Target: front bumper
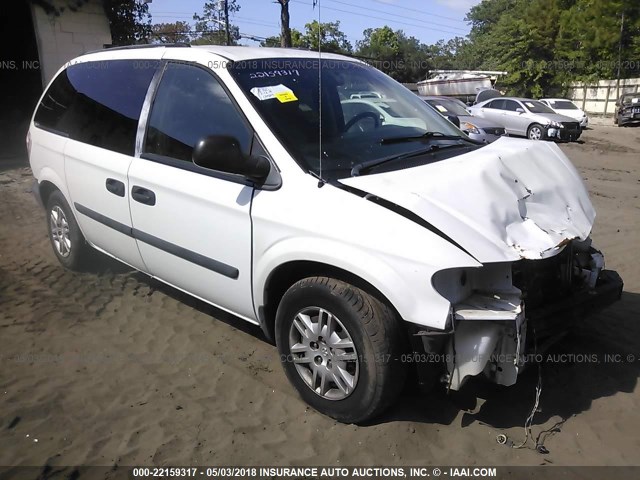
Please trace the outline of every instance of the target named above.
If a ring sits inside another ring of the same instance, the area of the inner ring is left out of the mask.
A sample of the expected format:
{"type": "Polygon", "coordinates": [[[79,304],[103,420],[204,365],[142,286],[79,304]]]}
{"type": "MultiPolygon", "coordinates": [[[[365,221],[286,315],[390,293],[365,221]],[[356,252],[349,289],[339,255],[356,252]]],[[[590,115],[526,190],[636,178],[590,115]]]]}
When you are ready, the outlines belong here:
{"type": "MultiPolygon", "coordinates": [[[[616,271],[604,270],[604,257],[587,242],[578,242],[567,247],[559,255],[541,260],[523,260],[511,264],[512,287],[489,288],[491,276],[473,286],[471,294],[453,304],[451,310],[451,330],[445,332],[419,331],[414,334],[416,352],[426,353],[428,357],[442,360],[439,370],[452,390],[459,390],[468,378],[482,374],[495,383],[506,386],[513,385],[525,365],[526,355],[532,353],[536,344],[538,354],[546,346],[581,323],[586,317],[620,299],[624,283],[616,271]]],[[[434,368],[432,363],[417,371],[421,382],[430,377],[427,371],[434,368]]]]}
{"type": "Polygon", "coordinates": [[[640,113],[637,113],[633,114],[627,114],[629,115],[621,114],[619,117],[619,123],[622,125],[636,123],[640,122],[640,113]]]}
{"type": "Polygon", "coordinates": [[[582,133],[581,128],[579,129],[558,128],[552,127],[547,127],[546,132],[546,138],[548,139],[564,141],[574,141],[578,140],[582,133]]]}

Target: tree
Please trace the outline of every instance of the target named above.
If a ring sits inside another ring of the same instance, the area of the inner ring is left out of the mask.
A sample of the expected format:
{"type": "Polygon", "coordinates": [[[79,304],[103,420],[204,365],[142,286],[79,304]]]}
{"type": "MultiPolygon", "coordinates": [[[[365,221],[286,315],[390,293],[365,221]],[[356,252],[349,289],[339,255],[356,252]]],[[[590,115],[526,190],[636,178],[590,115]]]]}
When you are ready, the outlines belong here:
{"type": "Polygon", "coordinates": [[[394,59],[398,57],[400,53],[400,42],[399,35],[400,31],[393,31],[388,25],[380,28],[370,28],[363,31],[363,40],[357,42],[357,51],[359,55],[367,57],[383,59],[394,59]]]}
{"type": "Polygon", "coordinates": [[[322,51],[347,54],[352,52],[353,49],[351,44],[348,40],[345,33],[340,30],[340,21],[319,23],[315,20],[305,25],[305,32],[300,39],[301,47],[317,51],[320,47],[322,51]]]}
{"type": "Polygon", "coordinates": [[[148,11],[148,7],[147,3],[141,0],[104,0],[104,4],[105,12],[109,21],[113,45],[127,45],[139,43],[148,43],[151,32],[151,18],[148,11]]]}
{"type": "Polygon", "coordinates": [[[153,40],[162,43],[190,43],[190,33],[191,27],[188,22],[178,21],[174,23],[161,23],[152,25],[152,33],[151,35],[153,40]]]}
{"type": "Polygon", "coordinates": [[[280,4],[281,8],[281,12],[280,17],[281,28],[280,45],[284,48],[291,47],[293,46],[290,25],[289,4],[290,0],[275,0],[280,4]]]}
{"type": "Polygon", "coordinates": [[[625,0],[485,0],[470,10],[466,19],[471,22],[470,44],[464,51],[482,59],[480,67],[490,69],[505,70],[510,73],[501,82],[510,94],[518,94],[532,96],[561,95],[569,83],[581,80],[604,78],[616,78],[618,67],[618,49],[620,45],[620,57],[629,61],[621,64],[620,74],[623,78],[638,74],[634,60],[640,56],[640,2],[625,0]],[[621,36],[620,31],[623,12],[625,17],[625,27],[621,36]]]}
{"type": "MultiPolygon", "coordinates": [[[[208,44],[223,45],[227,44],[226,27],[225,3],[218,0],[209,1],[204,4],[203,11],[201,15],[194,13],[193,19],[195,20],[195,30],[198,35],[198,37],[190,43],[197,44],[208,44]]],[[[229,25],[231,44],[236,45],[240,37],[240,32],[238,27],[234,25],[229,25]]],[[[237,4],[237,0],[228,0],[228,9],[229,13],[237,13],[240,9],[240,5],[237,4]]]]}
{"type": "MultiPolygon", "coordinates": [[[[308,48],[303,41],[303,35],[298,29],[292,28],[294,29],[290,29],[291,41],[291,47],[298,48],[308,48]]],[[[259,43],[263,47],[281,47],[281,36],[271,36],[259,43]]]]}
{"type": "Polygon", "coordinates": [[[363,39],[357,43],[356,55],[383,71],[400,82],[415,82],[424,78],[428,69],[428,48],[414,37],[409,37],[401,30],[395,31],[388,26],[374,29],[366,29],[363,33],[363,39]]]}

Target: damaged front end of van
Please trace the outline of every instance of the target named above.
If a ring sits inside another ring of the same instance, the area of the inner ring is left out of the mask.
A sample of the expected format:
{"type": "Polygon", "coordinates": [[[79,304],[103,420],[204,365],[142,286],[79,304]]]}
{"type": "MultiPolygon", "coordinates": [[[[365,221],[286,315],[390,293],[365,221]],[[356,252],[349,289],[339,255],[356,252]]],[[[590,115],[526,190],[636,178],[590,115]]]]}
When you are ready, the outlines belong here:
{"type": "Polygon", "coordinates": [[[475,152],[429,165],[408,170],[341,180],[345,184],[362,190],[421,219],[427,227],[445,237],[477,262],[474,266],[438,270],[431,278],[432,288],[449,301],[450,307],[444,328],[414,325],[412,329],[415,360],[423,383],[433,378],[434,362],[441,368],[440,378],[453,390],[458,390],[469,377],[483,374],[495,383],[508,386],[514,384],[526,363],[526,356],[543,350],[587,315],[618,300],[622,294],[623,283],[617,272],[605,269],[604,255],[592,245],[591,232],[596,215],[580,175],[556,145],[505,138],[475,152]]]}

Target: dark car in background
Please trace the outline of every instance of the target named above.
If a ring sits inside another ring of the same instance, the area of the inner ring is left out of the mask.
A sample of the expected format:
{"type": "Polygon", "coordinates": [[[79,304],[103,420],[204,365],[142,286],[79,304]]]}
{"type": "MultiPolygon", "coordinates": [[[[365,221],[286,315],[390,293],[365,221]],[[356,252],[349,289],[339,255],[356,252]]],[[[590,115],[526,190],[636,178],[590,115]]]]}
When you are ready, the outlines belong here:
{"type": "Polygon", "coordinates": [[[614,114],[614,123],[621,127],[629,124],[640,123],[640,93],[628,93],[623,95],[616,101],[616,108],[614,114]]]}
{"type": "Polygon", "coordinates": [[[487,143],[495,141],[506,133],[505,128],[498,123],[493,121],[475,117],[468,112],[464,103],[456,99],[442,96],[420,96],[424,101],[445,117],[457,117],[460,123],[459,128],[468,135],[471,139],[487,143]]]}

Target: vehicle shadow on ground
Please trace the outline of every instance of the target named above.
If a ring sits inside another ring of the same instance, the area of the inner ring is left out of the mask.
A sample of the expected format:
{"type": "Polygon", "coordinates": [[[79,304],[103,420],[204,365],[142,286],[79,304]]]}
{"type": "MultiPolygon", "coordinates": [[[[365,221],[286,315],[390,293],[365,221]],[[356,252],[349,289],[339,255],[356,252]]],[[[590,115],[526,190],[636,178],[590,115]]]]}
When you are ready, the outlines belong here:
{"type": "Polygon", "coordinates": [[[91,251],[91,257],[84,271],[101,276],[108,276],[114,274],[124,274],[128,273],[139,282],[146,285],[152,291],[157,291],[177,301],[230,326],[253,336],[263,341],[267,342],[266,338],[259,327],[224,311],[145,274],[107,255],[97,251],[91,251]]]}
{"type": "MultiPolygon", "coordinates": [[[[543,356],[541,371],[542,387],[539,406],[532,425],[542,425],[551,420],[560,423],[577,414],[589,410],[594,400],[621,392],[633,393],[640,375],[640,323],[637,319],[637,313],[640,308],[640,294],[624,292],[621,301],[586,319],[583,324],[549,349],[543,356]]],[[[401,420],[449,425],[456,419],[461,411],[465,412],[461,420],[462,427],[478,422],[500,429],[523,426],[534,405],[538,380],[538,364],[532,363],[521,375],[516,385],[508,387],[494,385],[481,378],[470,379],[460,392],[447,394],[444,388],[440,388],[430,394],[405,394],[390,411],[373,423],[383,423],[401,420]]]]}
{"type": "MultiPolygon", "coordinates": [[[[640,309],[640,294],[624,292],[620,301],[587,319],[573,332],[551,347],[543,356],[543,361],[540,365],[542,384],[539,406],[532,425],[542,425],[551,420],[560,422],[589,409],[594,400],[621,392],[634,392],[640,373],[640,323],[637,319],[637,313],[640,309]]],[[[538,364],[532,362],[520,376],[516,385],[509,387],[497,386],[480,377],[470,379],[460,392],[447,392],[443,386],[437,386],[428,393],[418,393],[417,388],[408,385],[396,404],[386,413],[363,426],[403,421],[450,425],[464,411],[460,426],[465,427],[477,422],[499,429],[523,426],[534,405],[538,380],[538,364]]],[[[262,330],[258,327],[139,272],[131,275],[150,288],[257,339],[267,342],[262,330]]],[[[134,271],[129,267],[103,255],[100,272],[134,271]]]]}

